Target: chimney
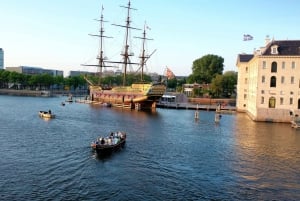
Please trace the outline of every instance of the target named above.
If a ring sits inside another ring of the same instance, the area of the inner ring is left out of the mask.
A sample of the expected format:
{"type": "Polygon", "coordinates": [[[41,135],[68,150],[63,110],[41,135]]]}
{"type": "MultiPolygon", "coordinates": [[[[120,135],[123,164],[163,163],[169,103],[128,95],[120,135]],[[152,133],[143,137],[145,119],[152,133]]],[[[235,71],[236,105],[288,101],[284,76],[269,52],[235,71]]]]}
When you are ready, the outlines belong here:
{"type": "Polygon", "coordinates": [[[269,44],[270,40],[269,35],[267,35],[265,39],[265,45],[267,46],[269,44]]]}

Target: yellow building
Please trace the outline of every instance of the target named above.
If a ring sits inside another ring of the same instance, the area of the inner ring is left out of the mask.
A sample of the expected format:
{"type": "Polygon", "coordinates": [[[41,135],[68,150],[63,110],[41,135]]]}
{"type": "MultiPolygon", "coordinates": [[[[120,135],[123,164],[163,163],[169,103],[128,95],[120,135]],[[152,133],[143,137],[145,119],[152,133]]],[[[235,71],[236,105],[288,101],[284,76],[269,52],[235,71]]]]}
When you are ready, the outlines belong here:
{"type": "Polygon", "coordinates": [[[237,60],[238,73],[237,94],[237,111],[246,112],[255,121],[286,122],[290,122],[293,115],[300,114],[300,40],[272,40],[266,39],[266,46],[254,51],[254,54],[239,54],[237,60]]]}

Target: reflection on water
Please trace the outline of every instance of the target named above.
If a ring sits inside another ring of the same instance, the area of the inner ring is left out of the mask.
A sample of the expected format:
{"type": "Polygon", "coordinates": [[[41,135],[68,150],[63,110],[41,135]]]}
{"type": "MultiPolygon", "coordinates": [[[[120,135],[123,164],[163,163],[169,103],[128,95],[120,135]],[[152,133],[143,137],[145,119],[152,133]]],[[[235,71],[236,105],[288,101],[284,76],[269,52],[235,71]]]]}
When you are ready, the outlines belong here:
{"type": "Polygon", "coordinates": [[[282,200],[289,200],[288,198],[290,194],[299,195],[300,184],[299,179],[298,169],[300,166],[300,135],[299,131],[292,129],[289,124],[271,123],[256,123],[243,117],[237,118],[239,124],[235,124],[237,133],[235,135],[235,139],[237,144],[235,153],[237,158],[234,165],[235,172],[237,173],[240,178],[242,183],[246,183],[247,187],[256,188],[263,196],[266,199],[274,194],[277,194],[277,199],[282,200]]]}
{"type": "Polygon", "coordinates": [[[251,121],[245,114],[223,115],[220,124],[214,123],[214,112],[199,111],[199,119],[195,120],[193,110],[181,110],[159,109],[155,112],[138,112],[92,105],[74,103],[61,106],[63,98],[39,98],[0,96],[0,140],[1,144],[0,151],[0,197],[4,200],[166,200],[300,200],[300,176],[296,173],[300,168],[300,132],[291,128],[289,124],[261,123],[251,121]],[[100,135],[105,135],[112,130],[123,130],[127,132],[126,148],[106,158],[100,158],[90,149],[90,142],[100,135]],[[51,110],[56,114],[56,118],[46,121],[38,117],[38,110],[51,110]]]}

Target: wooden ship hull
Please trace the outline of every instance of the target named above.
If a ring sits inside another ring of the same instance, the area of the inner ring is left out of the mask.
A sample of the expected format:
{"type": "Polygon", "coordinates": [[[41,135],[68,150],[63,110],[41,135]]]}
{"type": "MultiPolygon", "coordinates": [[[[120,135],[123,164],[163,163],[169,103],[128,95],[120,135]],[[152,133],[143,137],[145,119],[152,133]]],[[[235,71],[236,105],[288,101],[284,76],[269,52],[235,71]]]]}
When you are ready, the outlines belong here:
{"type": "Polygon", "coordinates": [[[109,90],[104,90],[100,87],[92,86],[90,88],[90,96],[92,101],[103,103],[108,103],[114,107],[120,107],[124,108],[140,110],[156,108],[156,104],[162,96],[166,90],[166,86],[163,84],[139,83],[137,83],[130,86],[115,87],[109,90]]]}

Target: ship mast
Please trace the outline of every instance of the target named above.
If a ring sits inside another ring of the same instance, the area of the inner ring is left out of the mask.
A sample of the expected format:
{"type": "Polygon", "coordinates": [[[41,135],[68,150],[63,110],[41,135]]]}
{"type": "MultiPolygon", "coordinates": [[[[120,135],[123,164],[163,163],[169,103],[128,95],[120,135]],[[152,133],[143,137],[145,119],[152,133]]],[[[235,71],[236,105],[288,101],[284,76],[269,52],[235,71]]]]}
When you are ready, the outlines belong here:
{"type": "Polygon", "coordinates": [[[130,16],[130,11],[133,10],[138,10],[131,7],[131,5],[130,0],[129,0],[127,6],[119,6],[127,9],[127,12],[126,25],[122,25],[112,24],[112,25],[121,27],[125,28],[125,43],[124,52],[121,53],[121,56],[123,56],[123,62],[112,62],[115,63],[120,63],[124,64],[123,81],[123,86],[127,85],[126,84],[127,66],[127,65],[132,64],[139,64],[137,63],[133,63],[130,61],[130,57],[134,55],[131,53],[129,53],[129,33],[130,29],[140,30],[142,29],[131,27],[130,24],[131,23],[130,16]]]}
{"type": "Polygon", "coordinates": [[[146,46],[146,40],[152,40],[154,39],[147,38],[146,35],[146,28],[150,28],[146,25],[146,22],[144,26],[143,36],[141,37],[134,37],[137,38],[142,39],[142,50],[141,54],[139,58],[141,59],[140,66],[141,67],[137,70],[141,69],[141,81],[144,81],[144,67],[146,64],[146,62],[154,52],[150,55],[146,55],[145,44],[146,46]]]}
{"type": "Polygon", "coordinates": [[[104,38],[111,38],[113,37],[105,36],[104,33],[104,22],[108,22],[106,21],[104,21],[103,12],[104,9],[102,5],[101,14],[100,21],[99,19],[95,19],[95,20],[100,22],[100,26],[99,35],[92,34],[88,34],[91,36],[95,36],[100,38],[99,43],[100,48],[99,53],[97,57],[98,63],[97,65],[83,65],[86,66],[94,66],[99,67],[99,78],[98,85],[100,85],[103,71],[104,66],[105,67],[115,67],[113,66],[106,66],[104,62],[106,58],[104,56],[103,50],[104,38]]]}

